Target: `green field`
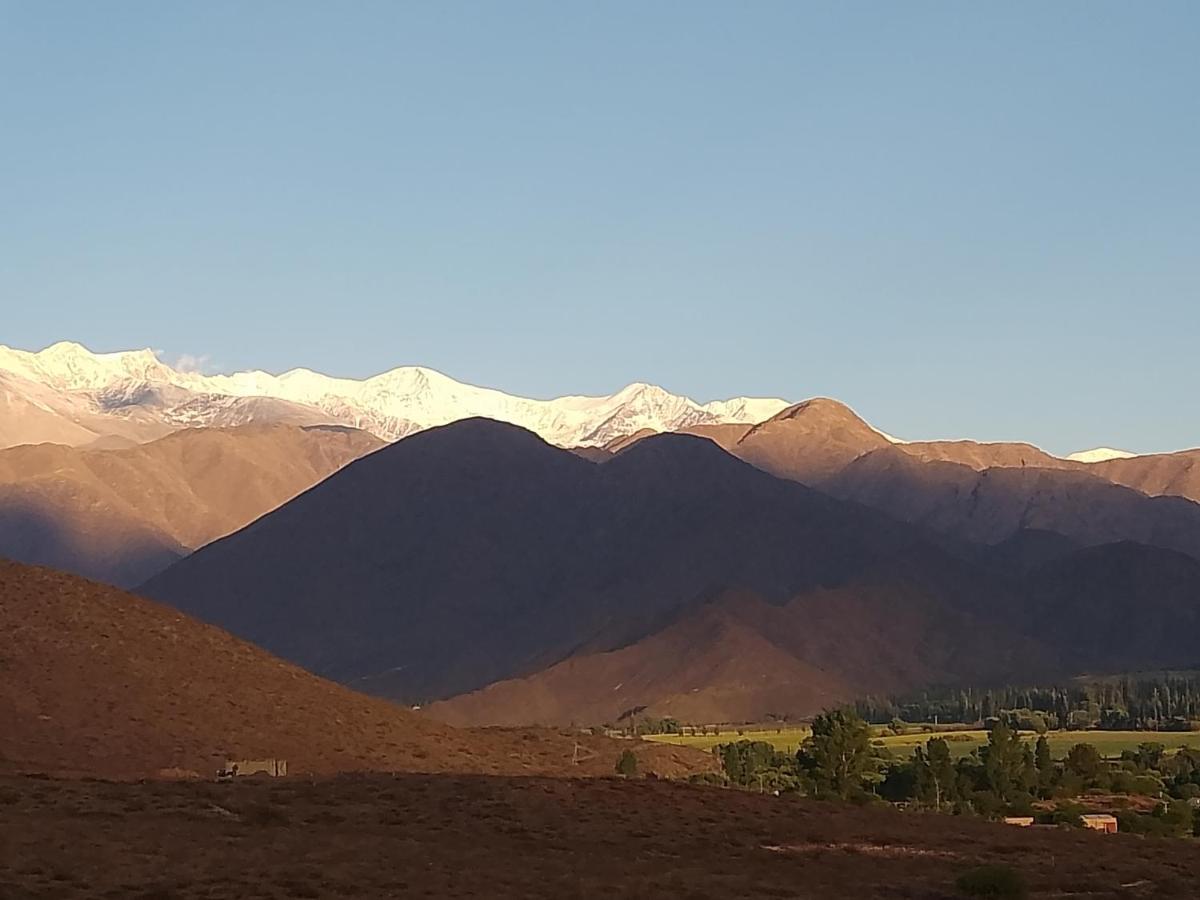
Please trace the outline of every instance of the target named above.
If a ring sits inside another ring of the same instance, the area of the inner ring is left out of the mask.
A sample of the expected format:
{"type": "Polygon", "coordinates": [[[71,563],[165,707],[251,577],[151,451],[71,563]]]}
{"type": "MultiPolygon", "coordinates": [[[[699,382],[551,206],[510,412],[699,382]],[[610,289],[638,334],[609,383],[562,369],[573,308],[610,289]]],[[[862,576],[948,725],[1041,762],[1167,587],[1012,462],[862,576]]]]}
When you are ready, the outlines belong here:
{"type": "Polygon", "coordinates": [[[811,734],[811,728],[785,728],[781,730],[743,729],[741,734],[735,729],[723,729],[720,735],[685,735],[669,734],[643,735],[644,739],[708,750],[717,745],[743,740],[758,741],[765,741],[772,744],[776,749],[788,752],[795,752],[803,740],[811,734]]]}
{"type": "MultiPolygon", "coordinates": [[[[1047,734],[1052,755],[1060,759],[1074,744],[1091,743],[1103,756],[1116,757],[1125,749],[1134,749],[1142,742],[1158,742],[1170,749],[1185,747],[1200,749],[1200,732],[1091,731],[1052,732],[1047,734]]],[[[810,733],[808,728],[786,728],[780,731],[744,729],[740,736],[735,729],[725,730],[719,735],[647,735],[645,739],[677,744],[707,750],[717,745],[742,740],[766,741],[784,752],[794,752],[810,733]]],[[[987,742],[987,732],[980,730],[921,732],[896,736],[876,727],[873,740],[880,742],[898,756],[909,756],[914,748],[934,737],[946,738],[953,756],[963,756],[987,742]]],[[[1036,740],[1036,734],[1024,731],[1021,736],[1030,741],[1036,740]]]]}

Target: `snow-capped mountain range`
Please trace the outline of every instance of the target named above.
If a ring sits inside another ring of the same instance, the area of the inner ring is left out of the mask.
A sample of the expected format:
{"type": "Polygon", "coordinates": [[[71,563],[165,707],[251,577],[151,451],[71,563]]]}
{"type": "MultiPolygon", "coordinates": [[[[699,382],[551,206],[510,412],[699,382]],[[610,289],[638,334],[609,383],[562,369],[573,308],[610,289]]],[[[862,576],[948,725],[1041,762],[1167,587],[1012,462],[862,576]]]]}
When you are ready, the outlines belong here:
{"type": "Polygon", "coordinates": [[[284,422],[300,424],[342,424],[361,428],[387,440],[467,417],[482,416],[521,425],[559,446],[596,446],[643,429],[667,431],[705,423],[758,423],[789,405],[782,399],[738,398],[701,404],[649,384],[635,383],[612,395],[599,397],[567,396],[549,400],[530,399],[465,384],[425,367],[401,367],[364,380],[335,378],[301,368],[277,376],[259,371],[214,376],[179,370],[162,362],[151,349],[97,354],[76,343],[61,342],[36,353],[0,346],[0,446],[48,441],[75,445],[149,440],[181,427],[238,425],[250,422],[284,422]]]}

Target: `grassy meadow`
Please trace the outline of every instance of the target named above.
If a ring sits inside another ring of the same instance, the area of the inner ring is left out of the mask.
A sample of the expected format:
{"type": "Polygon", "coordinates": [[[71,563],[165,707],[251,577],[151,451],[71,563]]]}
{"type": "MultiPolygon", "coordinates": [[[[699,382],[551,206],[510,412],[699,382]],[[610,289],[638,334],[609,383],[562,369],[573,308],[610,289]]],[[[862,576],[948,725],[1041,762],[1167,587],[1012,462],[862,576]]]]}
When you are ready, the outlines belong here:
{"type": "MultiPolygon", "coordinates": [[[[1088,731],[1052,731],[1047,734],[1053,758],[1061,758],[1074,744],[1091,743],[1104,757],[1117,757],[1125,749],[1134,749],[1143,742],[1158,742],[1172,750],[1187,747],[1200,749],[1200,732],[1088,731]]],[[[646,735],[645,739],[709,750],[716,745],[743,740],[764,741],[785,752],[795,752],[811,731],[804,726],[778,730],[771,728],[722,729],[721,735],[676,735],[672,734],[646,735]]],[[[961,757],[987,742],[987,732],[982,730],[941,730],[929,732],[915,730],[911,733],[893,736],[888,729],[876,726],[872,730],[873,740],[900,756],[908,756],[914,748],[935,737],[947,739],[953,757],[961,757]]],[[[1037,735],[1032,732],[1022,732],[1022,738],[1035,742],[1037,735]]]]}

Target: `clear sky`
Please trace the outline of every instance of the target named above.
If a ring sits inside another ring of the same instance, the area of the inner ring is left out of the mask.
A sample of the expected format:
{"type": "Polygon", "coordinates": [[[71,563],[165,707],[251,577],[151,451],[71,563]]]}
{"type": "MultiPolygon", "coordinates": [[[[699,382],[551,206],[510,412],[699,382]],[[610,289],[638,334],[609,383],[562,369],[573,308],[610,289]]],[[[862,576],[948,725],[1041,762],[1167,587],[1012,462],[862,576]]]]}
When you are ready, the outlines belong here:
{"type": "Polygon", "coordinates": [[[307,367],[357,378],[401,364],[426,364],[461,379],[531,396],[611,392],[631,381],[650,381],[703,400],[733,395],[836,396],[900,437],[1027,438],[1059,452],[1104,444],[1146,451],[1200,445],[1200,3],[1190,2],[629,2],[216,2],[0,0],[0,343],[30,349],[71,338],[100,351],[144,347],[205,358],[211,370],[307,367]]]}

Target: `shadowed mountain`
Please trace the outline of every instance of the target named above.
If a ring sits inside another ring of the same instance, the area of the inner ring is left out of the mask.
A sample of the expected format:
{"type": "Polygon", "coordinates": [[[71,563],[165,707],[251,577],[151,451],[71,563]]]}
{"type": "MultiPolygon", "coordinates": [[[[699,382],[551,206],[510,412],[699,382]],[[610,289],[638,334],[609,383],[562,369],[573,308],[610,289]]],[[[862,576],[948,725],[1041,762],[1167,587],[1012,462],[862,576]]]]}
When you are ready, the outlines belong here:
{"type": "Polygon", "coordinates": [[[920,531],[745,465],[706,440],[672,434],[643,439],[600,466],[549,445],[522,429],[486,420],[470,420],[418,434],[358,461],[275,512],[184,560],[143,586],[144,591],[330,677],[378,693],[418,702],[440,698],[545,669],[574,654],[609,651],[635,643],[669,625],[687,610],[727,588],[742,588],[774,605],[815,590],[869,584],[940,604],[962,601],[1001,609],[1007,601],[974,568],[922,540],[920,531]]]}
{"type": "Polygon", "coordinates": [[[1066,644],[1074,648],[1075,664],[1080,671],[1121,672],[1151,669],[1200,669],[1200,648],[1195,637],[1200,634],[1200,560],[1174,551],[1127,542],[1086,548],[1052,561],[1033,571],[1028,578],[1030,602],[1029,621],[1035,632],[1060,645],[1066,644]]]}
{"type": "Polygon", "coordinates": [[[738,722],[800,717],[865,694],[902,693],[928,684],[990,684],[1087,673],[1102,674],[1152,669],[1200,667],[1200,654],[1193,636],[1200,631],[1200,562],[1182,553],[1125,542],[1077,550],[1063,535],[1027,529],[987,551],[987,562],[1020,582],[1023,604],[994,619],[944,604],[893,585],[884,590],[865,585],[810,592],[784,604],[767,603],[745,592],[731,592],[684,614],[664,630],[615,651],[578,654],[546,670],[431,705],[427,712],[440,720],[459,725],[616,722],[624,711],[636,708],[653,717],[673,717],[686,722],[738,722]],[[1046,654],[1046,645],[1058,649],[1057,660],[1046,654]]]}
{"type": "Polygon", "coordinates": [[[1034,528],[1022,528],[996,544],[980,546],[976,554],[982,563],[993,570],[1011,577],[1019,577],[1047,563],[1071,554],[1080,548],[1080,543],[1067,536],[1056,532],[1034,528]]]}
{"type": "Polygon", "coordinates": [[[387,702],[362,695],[309,674],[217,629],[122,591],[62,573],[0,560],[0,772],[32,772],[126,778],[192,772],[209,776],[229,758],[285,758],[292,774],[365,770],[577,775],[608,775],[621,750],[632,746],[647,770],[675,775],[712,766],[699,752],[552,732],[461,731],[441,725],[387,702]],[[572,763],[580,744],[582,764],[572,763]]]}
{"type": "MultiPolygon", "coordinates": [[[[891,442],[841,402],[824,398],[815,398],[790,406],[758,425],[699,425],[676,432],[707,438],[730,453],[771,474],[813,486],[819,486],[855,459],[875,449],[891,446],[891,442]]],[[[613,453],[619,453],[655,433],[644,430],[608,443],[604,448],[613,453]]]]}
{"type": "Polygon", "coordinates": [[[88,486],[48,480],[44,483],[0,484],[0,550],[6,557],[30,564],[47,566],[84,575],[113,584],[134,584],[167,567],[187,554],[188,550],[171,536],[131,511],[109,507],[101,492],[88,486]]]}
{"type": "Polygon", "coordinates": [[[745,591],[732,591],[687,612],[665,628],[637,642],[609,652],[581,653],[531,676],[497,682],[481,690],[433,704],[426,711],[437,719],[460,725],[615,723],[626,709],[643,708],[646,715],[690,722],[753,722],[776,718],[800,718],[865,694],[900,691],[923,685],[952,682],[991,683],[1017,671],[1050,673],[1049,655],[1037,641],[1023,637],[1001,621],[955,608],[905,584],[881,586],[862,583],[836,588],[811,590],[785,603],[770,603],[745,591]]]}
{"type": "Polygon", "coordinates": [[[377,448],[382,442],[367,433],[338,426],[301,427],[278,425],[215,429],[186,429],[149,443],[109,450],[75,448],[52,444],[14,447],[0,452],[0,554],[19,561],[50,566],[119,585],[138,584],[193,549],[241,527],[313,485],[349,461],[377,448]]]}

